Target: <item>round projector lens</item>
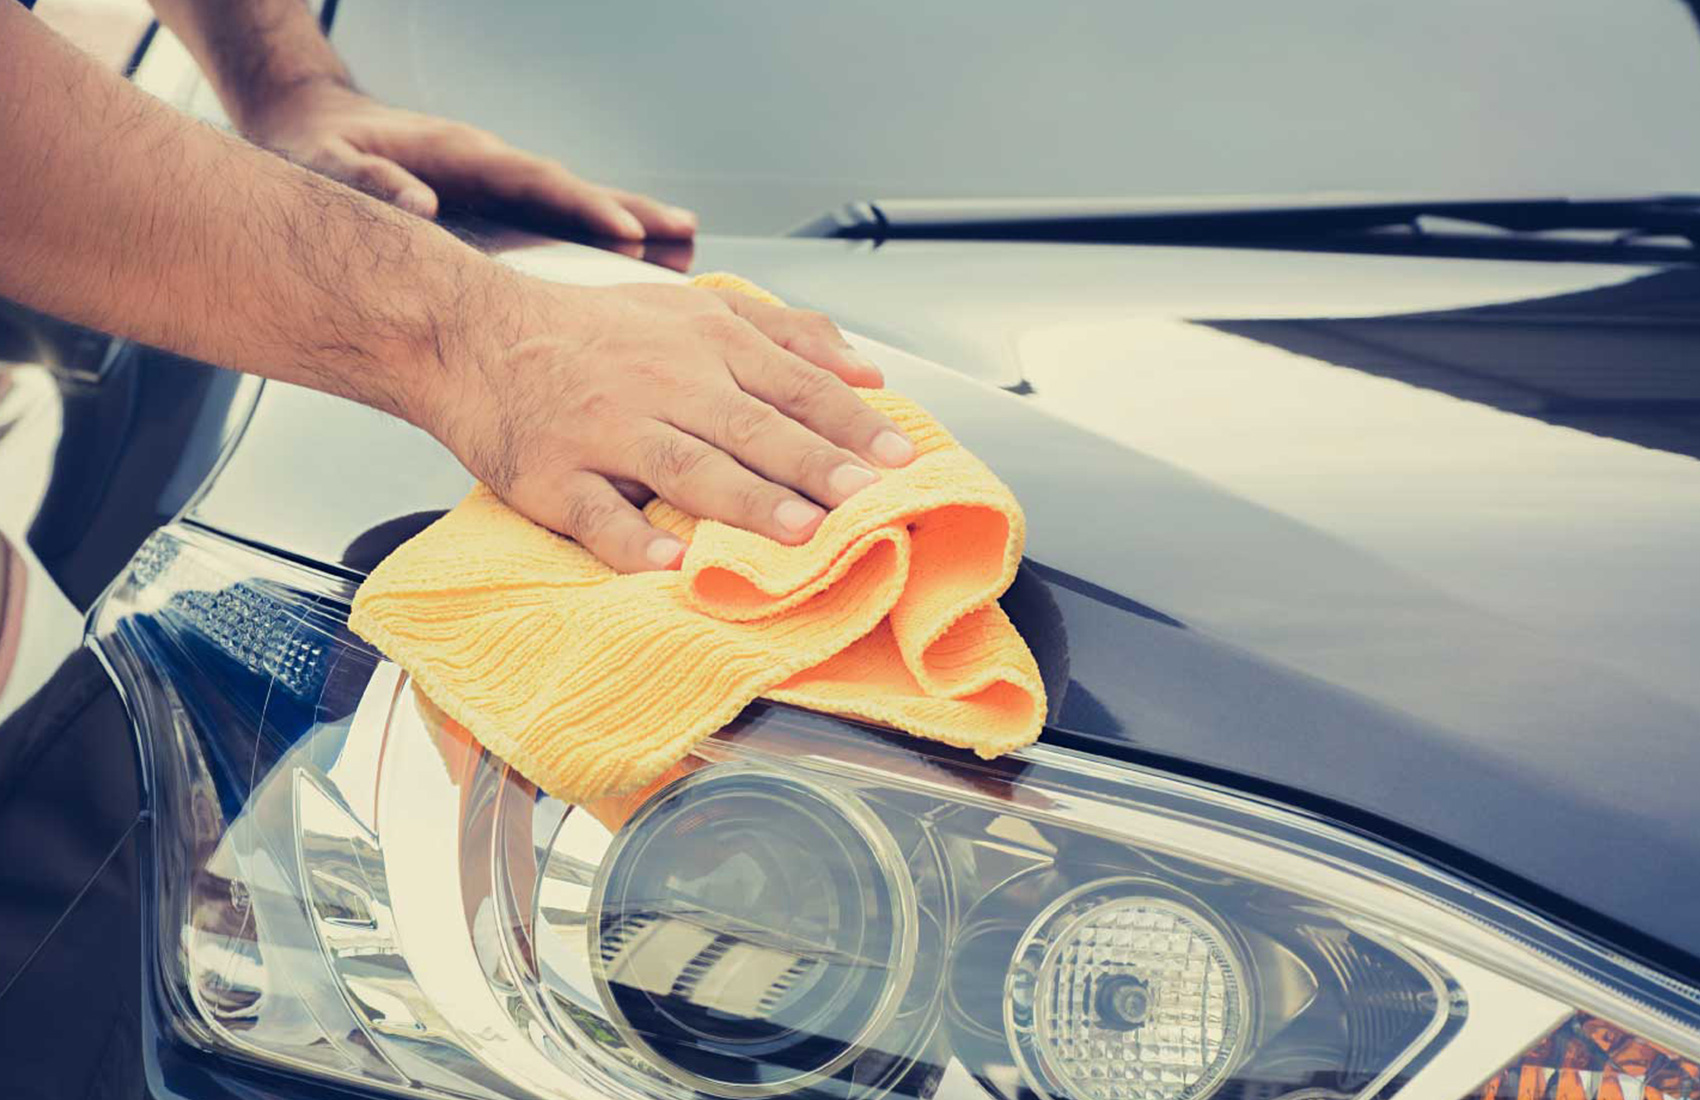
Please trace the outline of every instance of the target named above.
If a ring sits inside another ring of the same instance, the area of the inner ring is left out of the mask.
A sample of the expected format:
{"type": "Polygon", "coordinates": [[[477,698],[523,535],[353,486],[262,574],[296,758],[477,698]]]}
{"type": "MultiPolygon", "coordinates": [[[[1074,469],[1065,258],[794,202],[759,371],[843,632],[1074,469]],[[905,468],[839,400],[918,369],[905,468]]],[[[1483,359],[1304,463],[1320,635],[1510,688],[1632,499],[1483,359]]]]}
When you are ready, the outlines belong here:
{"type": "Polygon", "coordinates": [[[628,1043],[646,1054],[663,1073],[698,1091],[725,1097],[755,1097],[787,1092],[833,1075],[856,1058],[899,1009],[915,954],[914,889],[906,866],[883,824],[859,799],[799,779],[723,764],[694,772],[659,792],[617,834],[594,881],[588,925],[592,974],[611,1020],[628,1043]]]}
{"type": "Polygon", "coordinates": [[[1148,880],[1122,879],[1096,882],[1066,895],[1041,913],[1021,939],[1006,986],[1005,1033],[1026,1081],[1040,1096],[1073,1100],[1203,1100],[1231,1075],[1247,1047],[1251,985],[1243,954],[1224,925],[1197,899],[1148,880]]]}

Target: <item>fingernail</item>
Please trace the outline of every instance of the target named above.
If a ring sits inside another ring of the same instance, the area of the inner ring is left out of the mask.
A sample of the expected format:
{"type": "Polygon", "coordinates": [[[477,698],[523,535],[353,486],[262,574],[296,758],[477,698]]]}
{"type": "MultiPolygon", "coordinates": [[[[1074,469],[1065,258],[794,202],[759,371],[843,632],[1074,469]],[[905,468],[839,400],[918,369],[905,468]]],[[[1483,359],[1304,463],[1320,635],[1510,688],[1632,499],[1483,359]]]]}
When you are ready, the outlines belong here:
{"type": "Polygon", "coordinates": [[[652,540],[646,549],[645,554],[650,563],[660,568],[673,568],[682,558],[686,545],[679,540],[668,536],[662,536],[652,540]]]}
{"type": "Polygon", "coordinates": [[[698,217],[694,212],[678,207],[668,207],[667,212],[671,221],[682,230],[694,232],[698,225],[698,217]]]}
{"type": "Polygon", "coordinates": [[[630,211],[620,210],[615,218],[618,234],[621,238],[629,240],[642,240],[645,236],[645,232],[641,222],[630,211]]]}
{"type": "Polygon", "coordinates": [[[803,531],[819,520],[825,513],[817,506],[793,499],[789,499],[782,502],[775,508],[774,515],[776,522],[789,532],[796,533],[803,531]]]}
{"type": "Polygon", "coordinates": [[[840,499],[845,498],[873,483],[879,477],[875,472],[863,466],[846,462],[832,471],[828,478],[828,488],[840,499]]]}
{"type": "Polygon", "coordinates": [[[853,349],[846,349],[846,355],[852,363],[882,377],[883,373],[877,365],[866,356],[853,349]]]}
{"type": "Polygon", "coordinates": [[[883,464],[889,467],[903,466],[913,458],[915,452],[912,443],[894,431],[886,430],[878,434],[870,445],[870,449],[875,457],[883,464]]]}

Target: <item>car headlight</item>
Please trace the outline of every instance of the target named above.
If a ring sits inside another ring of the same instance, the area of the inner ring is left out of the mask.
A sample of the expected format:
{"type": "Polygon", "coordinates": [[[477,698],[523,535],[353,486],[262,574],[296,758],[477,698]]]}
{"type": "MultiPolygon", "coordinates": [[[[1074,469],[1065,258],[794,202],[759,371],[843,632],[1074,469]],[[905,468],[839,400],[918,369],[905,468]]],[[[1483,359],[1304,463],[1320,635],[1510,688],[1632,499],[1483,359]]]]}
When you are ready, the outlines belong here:
{"type": "Polygon", "coordinates": [[[1696,993],[1404,856],[1325,822],[1217,788],[1045,745],[988,763],[939,746],[781,707],[757,705],[648,790],[571,807],[545,794],[488,754],[343,625],[353,583],[258,553],[192,527],[156,534],[98,608],[92,636],[141,728],[157,822],[153,974],[177,1040],[232,1060],[411,1096],[681,1098],[912,1096],[945,1100],[1382,1100],[1682,1100],[1700,1093],[1696,993]]]}
{"type": "MultiPolygon", "coordinates": [[[[1184,1100],[1213,1093],[1248,1053],[1254,1022],[1254,978],[1228,922],[1215,916],[1203,902],[1152,879],[1107,878],[1066,893],[1031,922],[1015,950],[1004,1011],[1006,1034],[1027,1082],[1043,1095],[1087,1100],[1144,1100],[1147,1096],[1184,1100]]],[[[1432,1007],[1411,1014],[1413,1024],[1437,1014],[1432,1007]]]]}
{"type": "MultiPolygon", "coordinates": [[[[917,948],[914,887],[904,857],[877,814],[855,795],[755,767],[727,764],[684,776],[657,794],[622,825],[599,859],[588,903],[552,932],[575,945],[587,928],[590,967],[600,1005],[622,1041],[675,1082],[714,1096],[778,1096],[828,1079],[886,1037],[907,990],[917,948]]],[[[594,1044],[600,1033],[592,1027],[584,1037],[594,1044]]],[[[576,842],[564,858],[583,850],[576,842]]]]}

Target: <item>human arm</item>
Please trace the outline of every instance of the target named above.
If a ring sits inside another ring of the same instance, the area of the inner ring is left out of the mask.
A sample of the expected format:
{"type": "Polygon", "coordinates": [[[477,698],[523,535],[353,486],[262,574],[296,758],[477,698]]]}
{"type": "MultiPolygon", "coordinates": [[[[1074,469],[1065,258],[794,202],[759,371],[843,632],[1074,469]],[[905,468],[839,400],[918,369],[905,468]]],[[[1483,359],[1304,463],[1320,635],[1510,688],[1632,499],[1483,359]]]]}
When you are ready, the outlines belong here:
{"type": "Polygon", "coordinates": [[[475,127],[388,106],[363,95],[323,34],[305,0],[150,0],[162,22],[181,38],[208,76],[233,122],[249,139],[424,217],[434,217],[442,204],[468,208],[493,207],[531,222],[577,225],[618,240],[691,238],[698,223],[693,213],[638,194],[601,186],[577,177],[558,163],[526,153],[475,127]]]}
{"type": "Polygon", "coordinates": [[[221,365],[332,392],[404,417],[438,437],[479,477],[528,517],[578,539],[605,561],[626,570],[672,564],[680,547],[652,528],[614,485],[637,481],[689,511],[793,542],[809,537],[821,514],[870,479],[854,473],[907,461],[909,446],[844,384],[880,381],[822,317],[679,286],[579,287],[547,283],[506,269],[438,227],[186,118],[85,58],[17,5],[0,4],[0,294],[52,314],[221,365]]]}

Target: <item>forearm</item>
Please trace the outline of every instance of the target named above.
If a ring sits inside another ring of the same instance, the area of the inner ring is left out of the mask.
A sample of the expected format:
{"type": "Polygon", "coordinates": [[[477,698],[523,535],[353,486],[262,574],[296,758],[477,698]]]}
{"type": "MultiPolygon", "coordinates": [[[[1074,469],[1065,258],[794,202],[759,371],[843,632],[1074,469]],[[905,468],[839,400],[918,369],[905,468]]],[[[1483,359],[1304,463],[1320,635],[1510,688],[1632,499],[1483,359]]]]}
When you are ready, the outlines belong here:
{"type": "MultiPolygon", "coordinates": [[[[729,523],[791,545],[806,540],[835,505],[915,454],[896,426],[846,384],[879,384],[879,375],[826,319],[734,292],[677,286],[566,287],[510,272],[439,228],[174,112],[74,50],[17,5],[0,0],[0,295],[56,315],[222,365],[333,392],[403,416],[436,436],[481,480],[530,520],[572,537],[621,571],[677,567],[686,546],[639,513],[629,496],[645,485],[688,514],[729,523]]],[[[555,203],[617,232],[636,215],[609,196],[576,191],[563,171],[507,154],[493,138],[449,132],[484,148],[471,162],[517,172],[517,198],[548,188],[555,203]]],[[[452,166],[456,153],[427,141],[426,154],[452,166]]],[[[660,210],[647,211],[657,226],[690,231],[660,210]]],[[[397,166],[338,137],[357,158],[397,166]]]]}
{"type": "Polygon", "coordinates": [[[188,119],[90,62],[14,4],[0,10],[0,294],[53,314],[225,366],[315,386],[399,413],[427,386],[420,374],[480,356],[464,318],[479,318],[479,332],[500,328],[514,277],[443,230],[188,119]]]}
{"type": "Polygon", "coordinates": [[[249,131],[268,103],[274,103],[302,85],[322,82],[351,87],[350,75],[322,33],[305,0],[149,0],[163,23],[182,40],[213,84],[224,107],[238,127],[249,131]]]}

